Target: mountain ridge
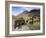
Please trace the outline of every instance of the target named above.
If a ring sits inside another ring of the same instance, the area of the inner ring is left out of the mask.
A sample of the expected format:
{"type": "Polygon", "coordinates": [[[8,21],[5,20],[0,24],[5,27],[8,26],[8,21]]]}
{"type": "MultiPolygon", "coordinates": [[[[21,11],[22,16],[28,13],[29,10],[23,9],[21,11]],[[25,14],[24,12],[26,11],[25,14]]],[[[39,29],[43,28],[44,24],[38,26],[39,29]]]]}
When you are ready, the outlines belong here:
{"type": "Polygon", "coordinates": [[[29,14],[30,16],[30,14],[38,16],[40,15],[40,9],[35,9],[28,11],[26,10],[22,13],[17,16],[19,16],[25,14],[29,14]]]}

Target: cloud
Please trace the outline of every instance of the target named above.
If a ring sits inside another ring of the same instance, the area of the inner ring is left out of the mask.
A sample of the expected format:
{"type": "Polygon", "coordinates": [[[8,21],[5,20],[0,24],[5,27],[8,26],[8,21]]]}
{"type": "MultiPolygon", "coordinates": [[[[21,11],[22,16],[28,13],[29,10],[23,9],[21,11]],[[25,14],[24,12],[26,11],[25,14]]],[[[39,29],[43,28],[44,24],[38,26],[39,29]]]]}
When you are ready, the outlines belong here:
{"type": "Polygon", "coordinates": [[[23,10],[17,12],[15,10],[14,12],[13,10],[12,15],[16,16],[23,12],[23,10]]]}
{"type": "Polygon", "coordinates": [[[23,9],[27,10],[28,11],[29,11],[33,8],[24,7],[23,9]]]}

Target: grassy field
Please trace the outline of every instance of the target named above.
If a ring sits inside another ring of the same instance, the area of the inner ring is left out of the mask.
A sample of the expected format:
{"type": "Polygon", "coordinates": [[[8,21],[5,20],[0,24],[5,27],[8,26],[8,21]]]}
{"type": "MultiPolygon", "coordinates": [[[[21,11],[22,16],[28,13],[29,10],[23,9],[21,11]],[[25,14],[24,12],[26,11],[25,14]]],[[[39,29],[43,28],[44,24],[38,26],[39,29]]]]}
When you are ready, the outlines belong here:
{"type": "Polygon", "coordinates": [[[21,25],[21,26],[18,30],[18,26],[15,30],[14,25],[12,26],[13,30],[17,31],[21,31],[32,30],[40,30],[40,24],[41,23],[37,22],[33,24],[29,24],[21,25]]]}

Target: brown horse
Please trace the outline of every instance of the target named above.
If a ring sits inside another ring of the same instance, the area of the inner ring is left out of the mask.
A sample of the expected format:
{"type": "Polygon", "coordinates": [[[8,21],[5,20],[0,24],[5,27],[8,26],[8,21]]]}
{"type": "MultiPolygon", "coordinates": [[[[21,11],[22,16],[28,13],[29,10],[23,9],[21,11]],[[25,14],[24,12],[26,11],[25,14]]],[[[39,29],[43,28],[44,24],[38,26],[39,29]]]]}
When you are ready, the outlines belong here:
{"type": "Polygon", "coordinates": [[[19,28],[23,25],[25,24],[25,20],[21,19],[22,20],[18,19],[20,20],[16,20],[14,26],[14,28],[18,27],[19,28]]]}

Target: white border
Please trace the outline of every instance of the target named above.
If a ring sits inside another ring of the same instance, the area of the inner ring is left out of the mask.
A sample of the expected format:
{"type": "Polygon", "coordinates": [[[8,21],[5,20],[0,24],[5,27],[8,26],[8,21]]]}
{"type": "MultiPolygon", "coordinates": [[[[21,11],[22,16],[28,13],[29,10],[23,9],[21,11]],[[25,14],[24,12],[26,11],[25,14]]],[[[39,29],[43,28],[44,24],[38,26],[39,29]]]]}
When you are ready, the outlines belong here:
{"type": "Polygon", "coordinates": [[[9,11],[10,15],[10,19],[9,23],[10,21],[9,26],[9,34],[21,34],[32,33],[43,33],[43,6],[41,5],[42,6],[38,5],[28,5],[16,4],[10,4],[9,10],[10,9],[9,11]],[[40,10],[40,30],[36,30],[26,31],[12,31],[12,6],[24,7],[37,7],[38,8],[39,6],[40,10]]]}

